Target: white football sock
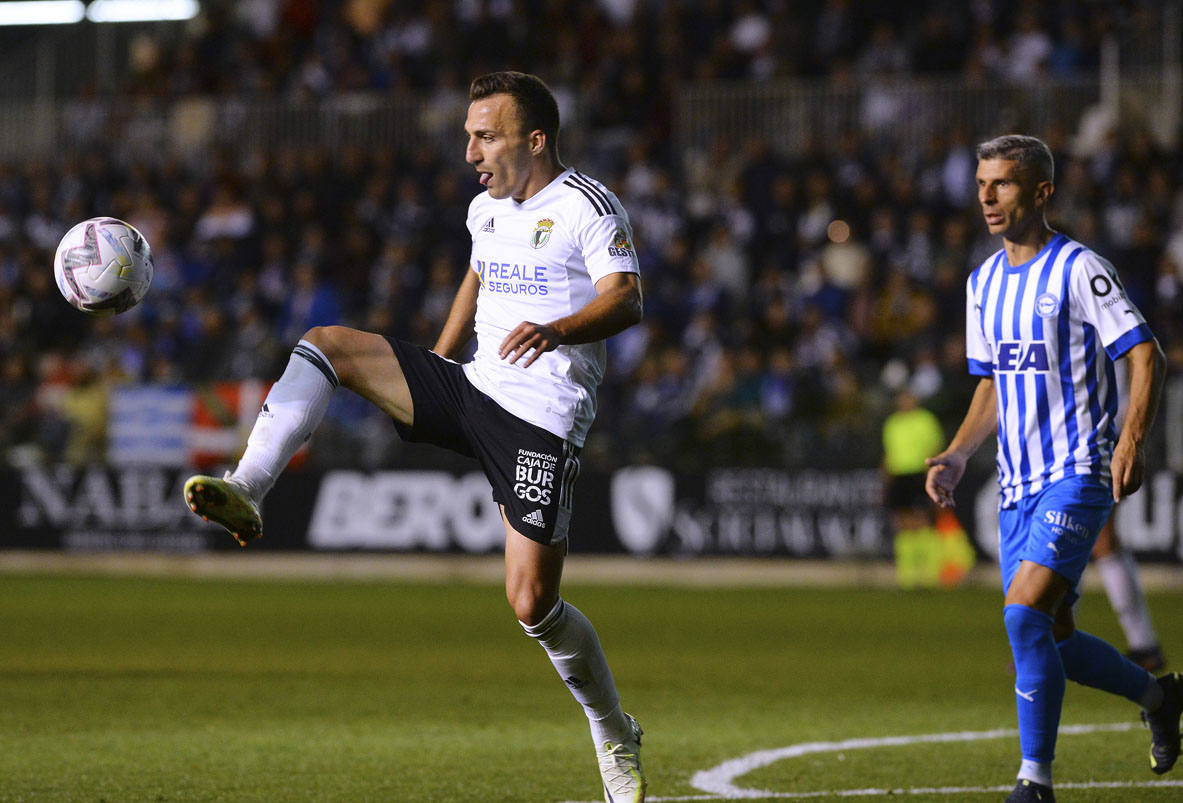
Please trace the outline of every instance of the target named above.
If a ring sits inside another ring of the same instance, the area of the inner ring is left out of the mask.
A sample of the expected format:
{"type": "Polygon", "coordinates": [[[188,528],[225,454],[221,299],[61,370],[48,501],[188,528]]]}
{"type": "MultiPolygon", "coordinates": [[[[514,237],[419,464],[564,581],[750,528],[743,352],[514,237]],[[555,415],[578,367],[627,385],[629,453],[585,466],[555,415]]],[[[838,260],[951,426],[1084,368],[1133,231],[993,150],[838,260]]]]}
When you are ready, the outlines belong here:
{"type": "Polygon", "coordinates": [[[1150,681],[1142,698],[1139,702],[1140,707],[1149,712],[1157,711],[1164,701],[1164,693],[1161,684],[1151,675],[1150,681]]]}
{"type": "Polygon", "coordinates": [[[1048,787],[1052,787],[1052,773],[1051,764],[1022,759],[1020,768],[1017,778],[1020,780],[1027,780],[1048,787]]]}
{"type": "Polygon", "coordinates": [[[1135,564],[1131,555],[1124,551],[1117,551],[1094,561],[1106,590],[1111,606],[1117,615],[1130,649],[1135,650],[1148,649],[1157,646],[1157,640],[1135,564]]]}
{"type": "Polygon", "coordinates": [[[618,693],[596,632],[587,618],[577,609],[560,598],[553,609],[539,624],[532,626],[522,623],[525,632],[540,642],[561,677],[577,700],[583,705],[597,750],[602,750],[605,741],[618,744],[630,735],[626,718],[622,712],[618,693]]]}
{"type": "Polygon", "coordinates": [[[308,439],[323,417],[333,391],[339,383],[338,377],[325,355],[309,341],[300,340],[294,349],[284,373],[270,389],[250,435],[243,455],[230,479],[246,487],[256,503],[267,493],[295,453],[308,439]]]}

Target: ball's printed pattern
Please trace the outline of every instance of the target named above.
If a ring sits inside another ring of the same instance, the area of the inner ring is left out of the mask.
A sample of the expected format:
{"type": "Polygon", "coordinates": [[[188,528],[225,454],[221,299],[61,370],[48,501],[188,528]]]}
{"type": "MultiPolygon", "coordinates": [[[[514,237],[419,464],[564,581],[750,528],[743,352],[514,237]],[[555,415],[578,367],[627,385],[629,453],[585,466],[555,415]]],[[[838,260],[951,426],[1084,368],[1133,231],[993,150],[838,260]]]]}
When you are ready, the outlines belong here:
{"type": "Polygon", "coordinates": [[[59,289],[65,299],[78,309],[91,315],[104,316],[124,312],[140,302],[150,286],[154,271],[150,248],[141,234],[129,224],[115,218],[97,217],[76,224],[62,239],[56,252],[54,269],[59,289]]]}

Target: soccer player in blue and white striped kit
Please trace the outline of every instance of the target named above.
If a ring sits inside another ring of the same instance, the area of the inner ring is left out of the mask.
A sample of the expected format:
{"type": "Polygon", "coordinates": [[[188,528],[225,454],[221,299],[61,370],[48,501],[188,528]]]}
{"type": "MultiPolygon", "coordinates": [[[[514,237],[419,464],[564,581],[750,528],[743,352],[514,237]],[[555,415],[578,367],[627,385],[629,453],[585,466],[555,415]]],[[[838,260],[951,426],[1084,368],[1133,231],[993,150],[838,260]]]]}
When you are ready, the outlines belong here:
{"type": "Polygon", "coordinates": [[[968,458],[991,433],[998,436],[1000,563],[1005,594],[1004,620],[1016,667],[1015,687],[1022,757],[1016,786],[1007,801],[1054,801],[1051,767],[1067,679],[1123,696],[1141,706],[1152,735],[1150,764],[1155,774],[1169,771],[1179,755],[1183,686],[1175,673],[1157,679],[1106,642],[1075,627],[1073,608],[1080,579],[1095,540],[1114,503],[1140,488],[1144,471],[1144,441],[1158,406],[1165,359],[1143,316],[1127,296],[1111,263],[1046,224],[1046,210],[1054,190],[1054,160],[1048,147],[1035,137],[1008,134],[978,146],[977,192],[988,230],[1003,239],[1003,247],[973,272],[967,282],[967,353],[970,373],[980,378],[967,414],[947,450],[928,460],[927,493],[938,505],[949,507],[968,458]],[[1115,419],[1122,390],[1128,392],[1126,418],[1118,437],[1115,419]],[[1126,360],[1129,389],[1118,388],[1113,363],[1126,360]]]}

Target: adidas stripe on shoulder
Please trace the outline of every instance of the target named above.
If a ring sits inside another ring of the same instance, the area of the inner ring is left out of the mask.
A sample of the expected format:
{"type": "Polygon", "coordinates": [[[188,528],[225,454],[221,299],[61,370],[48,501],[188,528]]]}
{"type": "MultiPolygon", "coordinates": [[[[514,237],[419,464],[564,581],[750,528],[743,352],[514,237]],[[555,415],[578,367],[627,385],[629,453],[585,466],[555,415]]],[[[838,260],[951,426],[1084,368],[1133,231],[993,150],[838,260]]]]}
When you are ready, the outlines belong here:
{"type": "Polygon", "coordinates": [[[567,186],[579,191],[588,201],[600,216],[620,214],[603,187],[575,170],[563,183],[567,186]]]}

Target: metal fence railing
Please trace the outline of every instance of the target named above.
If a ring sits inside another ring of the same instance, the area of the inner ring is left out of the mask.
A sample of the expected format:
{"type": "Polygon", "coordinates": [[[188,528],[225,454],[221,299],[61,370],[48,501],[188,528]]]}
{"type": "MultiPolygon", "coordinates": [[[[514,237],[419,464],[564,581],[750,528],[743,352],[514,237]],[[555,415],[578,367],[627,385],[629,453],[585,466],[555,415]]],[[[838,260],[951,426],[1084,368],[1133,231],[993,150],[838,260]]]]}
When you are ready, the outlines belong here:
{"type": "MultiPolygon", "coordinates": [[[[116,158],[147,160],[163,155],[199,155],[215,149],[246,158],[274,150],[310,147],[411,150],[425,143],[463,148],[464,97],[356,93],[317,102],[267,101],[194,97],[167,103],[141,99],[79,98],[56,103],[14,100],[0,101],[0,158],[9,160],[76,152],[95,145],[116,158]]],[[[1086,113],[1102,104],[1109,89],[1098,75],[1045,81],[1018,87],[973,84],[963,80],[897,80],[842,87],[815,81],[686,86],[679,93],[674,107],[675,143],[682,153],[707,152],[720,145],[735,150],[754,138],[762,138],[784,153],[799,152],[811,142],[833,142],[850,132],[903,149],[921,146],[935,132],[960,131],[971,138],[1018,130],[1040,134],[1056,127],[1071,134],[1086,113]]],[[[1116,123],[1146,125],[1167,145],[1178,141],[1178,111],[1167,108],[1176,83],[1156,70],[1124,72],[1117,84],[1116,123]]],[[[589,142],[579,121],[585,110],[575,104],[564,119],[563,153],[575,159],[589,142]]]]}
{"type": "Polygon", "coordinates": [[[464,102],[442,106],[420,97],[394,97],[376,94],[358,94],[319,102],[251,101],[194,97],[166,103],[137,99],[81,98],[55,103],[0,100],[0,158],[14,159],[83,150],[97,145],[115,157],[150,160],[158,156],[199,154],[216,148],[244,158],[274,149],[314,146],[329,148],[354,146],[370,148],[408,146],[423,137],[451,136],[462,149],[464,102]]]}
{"type": "MultiPolygon", "coordinates": [[[[1083,116],[1103,102],[1102,78],[1095,74],[1067,79],[1047,79],[1020,86],[975,83],[962,79],[888,78],[857,85],[837,86],[822,82],[793,80],[758,85],[738,84],[687,87],[680,93],[675,128],[683,152],[729,143],[737,147],[751,139],[764,139],[775,149],[787,153],[800,152],[813,142],[834,143],[853,131],[863,138],[907,148],[919,148],[936,132],[960,131],[972,139],[1014,131],[1045,132],[1056,128],[1072,134],[1083,116]]],[[[1157,70],[1125,71],[1118,81],[1117,123],[1132,123],[1154,127],[1167,94],[1163,74],[1157,70]]],[[[1178,132],[1163,133],[1164,140],[1176,137],[1178,132]]]]}
{"type": "MultiPolygon", "coordinates": [[[[316,101],[265,100],[234,98],[189,97],[169,102],[138,98],[81,97],[55,102],[0,99],[0,159],[16,160],[28,157],[80,152],[97,146],[114,158],[150,161],[163,156],[199,155],[214,150],[245,159],[266,152],[315,146],[332,150],[353,147],[407,152],[425,144],[463,152],[467,95],[431,95],[358,92],[316,101]]],[[[571,101],[564,110],[563,154],[576,155],[582,148],[582,106],[571,101]]]]}

